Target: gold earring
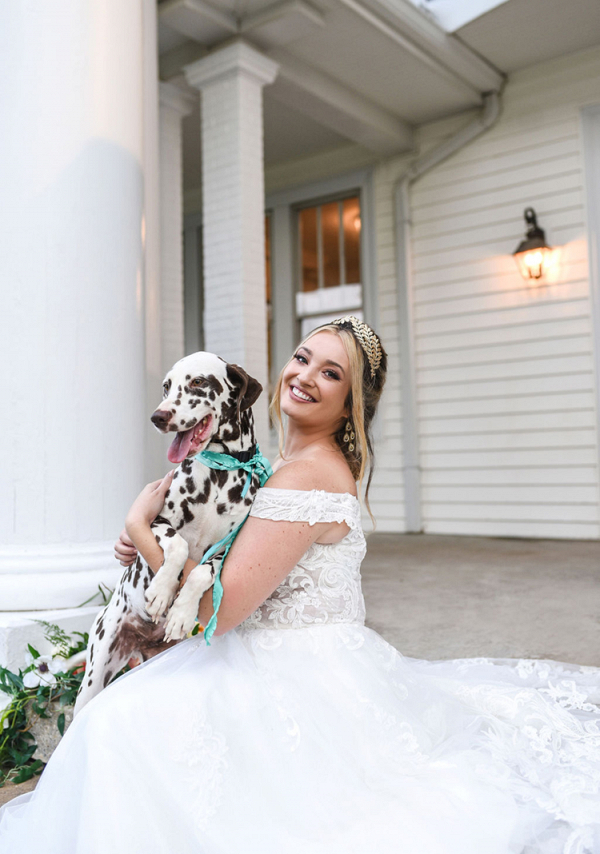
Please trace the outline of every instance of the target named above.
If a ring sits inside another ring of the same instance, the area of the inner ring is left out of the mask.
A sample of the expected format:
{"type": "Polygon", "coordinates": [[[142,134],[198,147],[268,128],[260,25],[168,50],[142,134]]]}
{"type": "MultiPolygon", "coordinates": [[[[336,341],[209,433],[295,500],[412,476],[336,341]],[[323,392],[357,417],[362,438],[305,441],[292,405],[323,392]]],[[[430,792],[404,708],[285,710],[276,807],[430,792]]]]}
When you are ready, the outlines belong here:
{"type": "Polygon", "coordinates": [[[355,447],[353,443],[355,438],[355,434],[352,427],[350,420],[348,420],[345,429],[346,431],[343,437],[343,441],[348,444],[348,451],[353,452],[355,447]]]}

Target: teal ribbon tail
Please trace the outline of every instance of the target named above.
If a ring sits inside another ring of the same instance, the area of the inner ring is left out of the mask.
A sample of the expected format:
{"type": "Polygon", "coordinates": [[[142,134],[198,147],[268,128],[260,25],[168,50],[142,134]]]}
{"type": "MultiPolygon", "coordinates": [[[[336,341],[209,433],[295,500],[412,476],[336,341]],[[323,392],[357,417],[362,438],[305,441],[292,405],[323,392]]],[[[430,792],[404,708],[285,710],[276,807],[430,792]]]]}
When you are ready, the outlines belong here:
{"type": "Polygon", "coordinates": [[[204,630],[204,638],[207,645],[210,645],[210,640],[217,626],[217,616],[222,600],[224,591],[221,580],[221,569],[225,558],[231,546],[228,546],[224,554],[217,571],[213,585],[213,613],[207,625],[204,630]]]}
{"type": "Polygon", "coordinates": [[[242,522],[231,532],[207,550],[200,562],[201,565],[209,560],[225,545],[226,547],[220,559],[213,584],[213,614],[204,630],[204,637],[207,645],[210,645],[210,639],[214,633],[217,625],[217,615],[224,593],[221,580],[221,571],[225,559],[237,534],[246,520],[247,515],[242,522]]]}
{"type": "MultiPolygon", "coordinates": [[[[248,473],[242,493],[244,499],[251,484],[254,473],[258,474],[261,488],[273,473],[269,461],[261,454],[258,445],[255,454],[248,462],[243,462],[227,454],[205,451],[200,452],[196,457],[207,467],[220,470],[244,470],[248,473]]],[[[213,613],[204,631],[205,640],[208,646],[217,626],[217,616],[223,598],[224,592],[221,580],[221,572],[224,561],[235,539],[248,517],[249,512],[237,527],[218,542],[209,548],[202,558],[200,564],[206,563],[225,545],[224,552],[220,558],[213,585],[213,613]]]]}

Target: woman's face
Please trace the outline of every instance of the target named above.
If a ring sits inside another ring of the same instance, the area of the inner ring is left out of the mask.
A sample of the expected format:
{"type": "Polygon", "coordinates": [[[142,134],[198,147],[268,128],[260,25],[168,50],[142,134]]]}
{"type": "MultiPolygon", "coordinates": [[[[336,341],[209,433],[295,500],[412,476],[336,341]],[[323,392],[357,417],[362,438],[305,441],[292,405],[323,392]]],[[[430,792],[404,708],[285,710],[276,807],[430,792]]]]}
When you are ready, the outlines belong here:
{"type": "Polygon", "coordinates": [[[305,427],[326,428],[333,433],[339,428],[341,420],[348,416],[345,404],[351,385],[349,360],[342,340],[335,332],[324,331],[316,334],[299,347],[283,372],[281,392],[281,410],[293,420],[305,427]]]}

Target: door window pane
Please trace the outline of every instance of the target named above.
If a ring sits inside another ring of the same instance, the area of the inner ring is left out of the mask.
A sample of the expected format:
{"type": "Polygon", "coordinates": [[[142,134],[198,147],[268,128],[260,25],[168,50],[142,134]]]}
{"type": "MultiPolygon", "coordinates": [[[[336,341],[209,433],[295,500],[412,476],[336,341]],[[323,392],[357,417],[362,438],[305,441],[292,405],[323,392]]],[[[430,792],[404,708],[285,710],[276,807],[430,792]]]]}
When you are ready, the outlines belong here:
{"type": "Polygon", "coordinates": [[[316,290],[319,285],[319,277],[317,229],[317,207],[304,208],[299,213],[301,259],[301,290],[305,292],[316,290]]]}
{"type": "Polygon", "coordinates": [[[345,282],[349,284],[359,283],[361,281],[360,264],[360,249],[361,219],[359,201],[358,197],[354,197],[343,201],[344,256],[345,266],[345,282]]]}
{"type": "Polygon", "coordinates": [[[340,224],[340,205],[338,201],[321,205],[321,228],[323,252],[323,287],[336,287],[340,285],[340,236],[339,232],[340,224]]]}

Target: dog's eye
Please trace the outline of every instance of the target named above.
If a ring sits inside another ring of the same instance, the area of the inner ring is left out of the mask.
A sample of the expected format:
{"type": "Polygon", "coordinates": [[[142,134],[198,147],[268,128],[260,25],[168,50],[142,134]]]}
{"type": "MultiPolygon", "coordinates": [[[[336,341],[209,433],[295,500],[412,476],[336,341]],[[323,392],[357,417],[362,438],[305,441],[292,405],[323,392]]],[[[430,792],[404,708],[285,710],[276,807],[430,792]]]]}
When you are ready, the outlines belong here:
{"type": "Polygon", "coordinates": [[[190,386],[195,387],[199,387],[205,384],[206,380],[204,377],[196,377],[190,381],[190,386]]]}
{"type": "Polygon", "coordinates": [[[171,385],[171,381],[167,381],[163,383],[163,390],[164,394],[167,394],[169,391],[171,385]]]}

